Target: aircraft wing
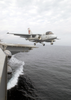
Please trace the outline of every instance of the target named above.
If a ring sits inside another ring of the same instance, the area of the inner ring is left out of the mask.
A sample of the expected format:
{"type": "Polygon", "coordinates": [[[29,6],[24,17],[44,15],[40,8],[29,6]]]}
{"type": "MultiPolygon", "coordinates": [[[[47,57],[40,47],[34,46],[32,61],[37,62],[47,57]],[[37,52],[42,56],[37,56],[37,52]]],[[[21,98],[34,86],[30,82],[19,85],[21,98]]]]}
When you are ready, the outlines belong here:
{"type": "Polygon", "coordinates": [[[28,38],[32,35],[28,34],[22,34],[10,33],[9,32],[6,34],[11,34],[22,37],[27,38],[28,38]]]}
{"type": "Polygon", "coordinates": [[[6,34],[11,34],[22,37],[27,38],[31,37],[29,36],[35,37],[37,35],[41,36],[41,34],[22,34],[10,33],[9,32],[6,34]]]}

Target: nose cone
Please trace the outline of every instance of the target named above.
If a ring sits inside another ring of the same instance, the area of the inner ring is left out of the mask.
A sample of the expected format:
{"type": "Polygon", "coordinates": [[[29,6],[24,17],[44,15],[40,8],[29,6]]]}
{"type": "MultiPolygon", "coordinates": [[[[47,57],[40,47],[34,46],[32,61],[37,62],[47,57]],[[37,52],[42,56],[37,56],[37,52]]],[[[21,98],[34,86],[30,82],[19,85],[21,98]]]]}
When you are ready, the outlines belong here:
{"type": "Polygon", "coordinates": [[[57,39],[57,36],[56,35],[52,35],[53,38],[56,39],[57,39]]]}

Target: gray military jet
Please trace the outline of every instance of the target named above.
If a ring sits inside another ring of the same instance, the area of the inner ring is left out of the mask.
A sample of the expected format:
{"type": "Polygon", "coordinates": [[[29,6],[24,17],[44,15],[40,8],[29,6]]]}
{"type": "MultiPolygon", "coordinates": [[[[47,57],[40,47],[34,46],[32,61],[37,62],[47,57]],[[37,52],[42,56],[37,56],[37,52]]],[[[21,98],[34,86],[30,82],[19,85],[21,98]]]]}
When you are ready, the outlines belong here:
{"type": "Polygon", "coordinates": [[[42,42],[50,42],[52,46],[54,41],[55,43],[55,39],[57,39],[57,35],[56,37],[51,31],[49,31],[44,34],[32,34],[31,30],[28,28],[28,34],[21,34],[9,33],[9,32],[6,34],[11,34],[19,36],[23,38],[27,38],[25,39],[28,40],[32,42],[36,42],[33,44],[36,45],[36,43],[42,43],[44,47],[46,45],[42,42]]]}

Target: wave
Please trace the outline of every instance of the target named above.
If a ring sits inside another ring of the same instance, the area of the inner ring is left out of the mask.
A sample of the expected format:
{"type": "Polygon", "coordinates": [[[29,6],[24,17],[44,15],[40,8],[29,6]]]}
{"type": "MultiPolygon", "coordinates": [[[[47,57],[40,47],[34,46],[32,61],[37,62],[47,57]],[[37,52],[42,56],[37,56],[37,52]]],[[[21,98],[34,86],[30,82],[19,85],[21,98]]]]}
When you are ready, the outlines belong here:
{"type": "Polygon", "coordinates": [[[13,70],[12,74],[12,78],[8,81],[7,86],[7,100],[42,100],[38,97],[36,89],[35,90],[34,85],[32,81],[26,76],[25,75],[23,71],[24,69],[24,67],[23,67],[25,63],[22,61],[18,61],[20,60],[16,59],[14,55],[13,55],[11,59],[8,61],[8,65],[11,66],[12,70],[13,70]]]}
{"type": "Polygon", "coordinates": [[[12,69],[12,78],[8,81],[7,86],[7,90],[10,89],[16,85],[17,85],[18,79],[18,78],[20,75],[24,75],[24,71],[23,73],[24,68],[23,67],[25,63],[22,61],[20,61],[14,57],[14,54],[8,62],[8,64],[12,69]]]}
{"type": "Polygon", "coordinates": [[[28,77],[24,75],[20,75],[18,79],[18,81],[17,85],[16,85],[12,88],[8,90],[7,91],[7,100],[42,100],[38,97],[36,89],[35,90],[34,85],[28,77]]]}

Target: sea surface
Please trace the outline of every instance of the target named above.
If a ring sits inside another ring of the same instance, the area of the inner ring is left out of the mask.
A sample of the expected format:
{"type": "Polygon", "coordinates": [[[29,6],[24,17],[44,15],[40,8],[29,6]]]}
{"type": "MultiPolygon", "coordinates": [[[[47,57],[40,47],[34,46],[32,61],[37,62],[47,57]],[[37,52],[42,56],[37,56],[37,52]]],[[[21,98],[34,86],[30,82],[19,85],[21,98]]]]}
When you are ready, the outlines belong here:
{"type": "Polygon", "coordinates": [[[71,47],[67,46],[49,46],[47,45],[43,47],[42,45],[40,46],[37,47],[39,48],[34,48],[34,49],[28,52],[21,52],[14,55],[12,57],[8,62],[11,67],[12,67],[13,73],[8,80],[7,87],[7,100],[71,100],[71,47]]]}

